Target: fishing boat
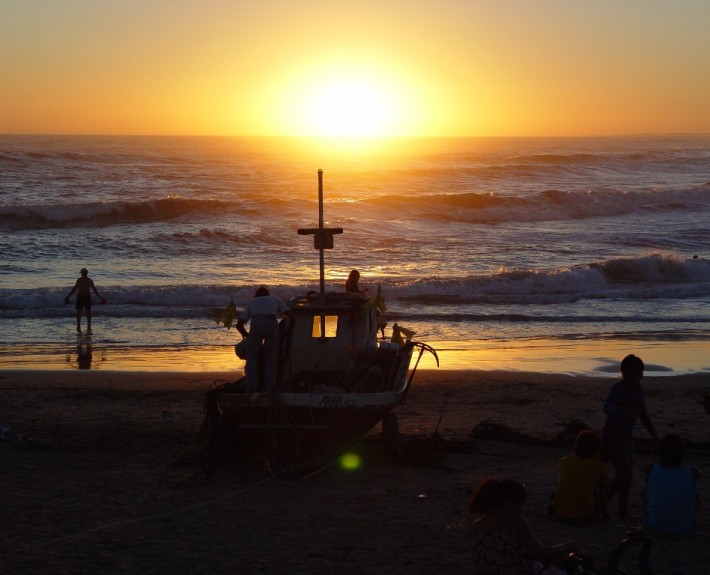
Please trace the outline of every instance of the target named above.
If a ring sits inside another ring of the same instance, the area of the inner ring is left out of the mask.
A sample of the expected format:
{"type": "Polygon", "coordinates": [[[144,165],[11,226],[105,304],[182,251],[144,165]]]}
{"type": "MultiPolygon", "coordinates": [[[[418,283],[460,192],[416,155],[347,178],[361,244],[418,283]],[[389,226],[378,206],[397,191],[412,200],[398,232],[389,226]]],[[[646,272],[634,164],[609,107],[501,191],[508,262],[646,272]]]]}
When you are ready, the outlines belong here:
{"type": "Polygon", "coordinates": [[[320,255],[320,289],[286,301],[295,318],[294,324],[281,332],[277,383],[272,392],[246,392],[246,378],[216,385],[205,394],[205,424],[211,444],[223,449],[224,442],[261,457],[273,469],[297,473],[335,459],[381,422],[385,448],[395,452],[399,428],[393,408],[404,403],[423,352],[431,352],[439,365],[436,351],[425,343],[413,341],[413,333],[396,324],[392,326],[390,335],[386,337],[385,306],[380,286],[371,298],[360,293],[326,291],[324,253],[334,247],[334,236],[343,233],[343,228],[325,228],[323,216],[323,171],[318,170],[318,193],[319,215],[318,227],[298,229],[298,235],[314,235],[313,245],[320,255]]]}

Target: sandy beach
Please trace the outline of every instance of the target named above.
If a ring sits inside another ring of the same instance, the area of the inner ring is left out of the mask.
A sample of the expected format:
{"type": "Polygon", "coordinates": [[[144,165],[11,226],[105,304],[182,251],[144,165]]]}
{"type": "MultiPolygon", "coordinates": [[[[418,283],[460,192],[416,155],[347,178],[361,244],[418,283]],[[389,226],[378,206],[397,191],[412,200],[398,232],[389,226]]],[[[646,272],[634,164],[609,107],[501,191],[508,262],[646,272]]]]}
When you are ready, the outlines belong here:
{"type": "MultiPolygon", "coordinates": [[[[363,458],[361,467],[349,471],[336,464],[299,478],[269,473],[260,462],[227,457],[212,473],[206,473],[199,431],[202,419],[202,392],[216,380],[233,377],[233,373],[186,373],[1,370],[0,426],[9,430],[0,445],[3,510],[0,574],[130,574],[325,573],[450,574],[470,572],[467,535],[472,519],[465,511],[467,497],[478,481],[489,476],[522,480],[529,491],[526,513],[543,542],[552,543],[572,537],[602,567],[627,530],[642,526],[642,467],[656,457],[639,423],[630,521],[587,527],[566,527],[547,518],[546,505],[556,485],[556,461],[571,450],[568,423],[578,421],[598,430],[603,422],[602,402],[615,376],[587,377],[499,371],[419,371],[406,404],[398,409],[403,452],[397,457],[386,456],[379,441],[379,427],[353,448],[363,458]]],[[[707,374],[645,378],[649,411],[660,434],[675,430],[687,440],[686,462],[710,472],[710,421],[699,401],[710,386],[707,374]]],[[[650,561],[659,574],[705,574],[710,563],[710,488],[707,478],[700,483],[702,504],[695,538],[673,542],[655,537],[650,561]]],[[[624,556],[624,567],[635,574],[636,547],[624,556]]]]}

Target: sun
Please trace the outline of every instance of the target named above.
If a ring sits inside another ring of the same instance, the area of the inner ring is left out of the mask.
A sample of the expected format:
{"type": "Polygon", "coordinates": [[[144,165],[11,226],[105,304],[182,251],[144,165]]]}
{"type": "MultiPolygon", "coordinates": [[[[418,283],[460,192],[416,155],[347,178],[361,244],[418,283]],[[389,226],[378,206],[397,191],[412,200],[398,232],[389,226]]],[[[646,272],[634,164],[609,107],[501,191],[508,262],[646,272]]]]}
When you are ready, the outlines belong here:
{"type": "Polygon", "coordinates": [[[322,86],[312,93],[310,101],[306,103],[306,117],[310,119],[309,124],[314,133],[321,136],[338,137],[365,137],[389,135],[395,130],[394,119],[396,109],[391,94],[381,87],[376,86],[357,78],[343,78],[322,86]]]}
{"type": "Polygon", "coordinates": [[[308,79],[302,78],[290,99],[290,124],[297,134],[330,138],[365,138],[399,136],[409,131],[411,127],[409,103],[413,98],[407,97],[406,89],[382,75],[378,75],[372,71],[359,72],[331,69],[312,76],[308,79]]]}
{"type": "Polygon", "coordinates": [[[326,54],[313,55],[310,51],[301,52],[299,57],[288,61],[290,65],[282,64],[274,73],[258,79],[250,105],[241,107],[252,111],[250,122],[257,126],[256,133],[302,137],[331,142],[336,147],[371,145],[393,139],[431,134],[437,122],[437,114],[441,107],[432,104],[440,100],[436,86],[432,86],[411,63],[384,57],[381,53],[374,54],[360,53],[354,55],[342,50],[326,54]]]}

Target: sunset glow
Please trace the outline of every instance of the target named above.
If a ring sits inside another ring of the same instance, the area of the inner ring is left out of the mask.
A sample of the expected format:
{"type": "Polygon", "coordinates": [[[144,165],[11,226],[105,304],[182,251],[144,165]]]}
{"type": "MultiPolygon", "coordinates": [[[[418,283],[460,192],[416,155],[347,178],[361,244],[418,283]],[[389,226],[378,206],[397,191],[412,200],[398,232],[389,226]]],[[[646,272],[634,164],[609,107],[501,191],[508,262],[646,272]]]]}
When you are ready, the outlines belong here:
{"type": "Polygon", "coordinates": [[[490,2],[445,2],[438,4],[396,1],[377,6],[323,2],[230,2],[157,4],[132,0],[116,5],[69,0],[40,7],[36,3],[5,2],[0,9],[0,27],[5,49],[0,52],[3,83],[0,111],[0,133],[148,134],[364,137],[397,136],[572,136],[644,133],[710,133],[707,102],[710,98],[710,75],[704,73],[709,56],[710,3],[687,3],[682,11],[660,0],[593,6],[584,3],[490,2]]]}
{"type": "Polygon", "coordinates": [[[428,102],[434,98],[429,91],[416,84],[412,73],[407,66],[380,62],[373,55],[360,55],[356,57],[349,55],[336,56],[324,59],[306,52],[303,57],[305,63],[288,74],[275,77],[272,84],[262,88],[264,95],[261,106],[268,111],[269,122],[264,125],[264,130],[270,133],[280,132],[288,135],[354,139],[417,135],[434,119],[428,102]]]}
{"type": "Polygon", "coordinates": [[[402,128],[396,118],[396,103],[393,97],[380,88],[362,81],[342,79],[325,85],[317,89],[304,103],[304,114],[307,124],[302,128],[320,136],[378,136],[391,134],[402,128]]]}

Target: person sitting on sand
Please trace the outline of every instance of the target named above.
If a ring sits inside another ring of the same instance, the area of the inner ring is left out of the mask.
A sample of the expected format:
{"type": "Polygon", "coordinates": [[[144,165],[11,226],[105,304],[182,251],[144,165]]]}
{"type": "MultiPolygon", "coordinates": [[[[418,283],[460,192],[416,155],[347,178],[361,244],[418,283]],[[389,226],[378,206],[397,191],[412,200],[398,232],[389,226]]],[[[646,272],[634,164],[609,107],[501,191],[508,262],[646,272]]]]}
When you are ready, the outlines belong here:
{"type": "Polygon", "coordinates": [[[578,525],[590,525],[599,517],[608,518],[607,505],[607,492],[610,482],[605,463],[597,458],[601,445],[601,440],[598,434],[591,430],[584,430],[577,435],[572,454],[561,458],[558,463],[558,478],[557,489],[550,508],[551,514],[562,522],[578,525]]]}
{"type": "Polygon", "coordinates": [[[484,514],[472,524],[469,542],[473,555],[473,572],[479,575],[499,575],[503,572],[507,575],[554,575],[567,573],[560,565],[569,554],[578,552],[578,545],[573,541],[568,541],[552,546],[545,546],[538,540],[529,523],[521,514],[526,498],[525,487],[519,482],[508,479],[503,480],[487,479],[480,484],[469,501],[469,512],[484,514]]]}
{"type": "Polygon", "coordinates": [[[645,491],[646,509],[646,526],[656,533],[677,537],[693,534],[695,530],[695,513],[698,503],[697,484],[702,474],[698,467],[683,465],[683,442],[678,434],[668,433],[661,440],[659,450],[659,463],[649,464],[646,469],[646,487],[645,491]]]}
{"type": "Polygon", "coordinates": [[[628,499],[633,478],[632,470],[633,450],[633,430],[639,416],[644,426],[655,442],[659,439],[647,410],[644,392],[640,384],[644,373],[644,362],[638,357],[632,354],[623,359],[620,366],[622,379],[612,385],[604,404],[604,412],[607,417],[601,432],[602,442],[601,459],[611,463],[615,469],[615,476],[610,485],[609,498],[618,492],[619,513],[622,519],[628,519],[628,499]]]}

